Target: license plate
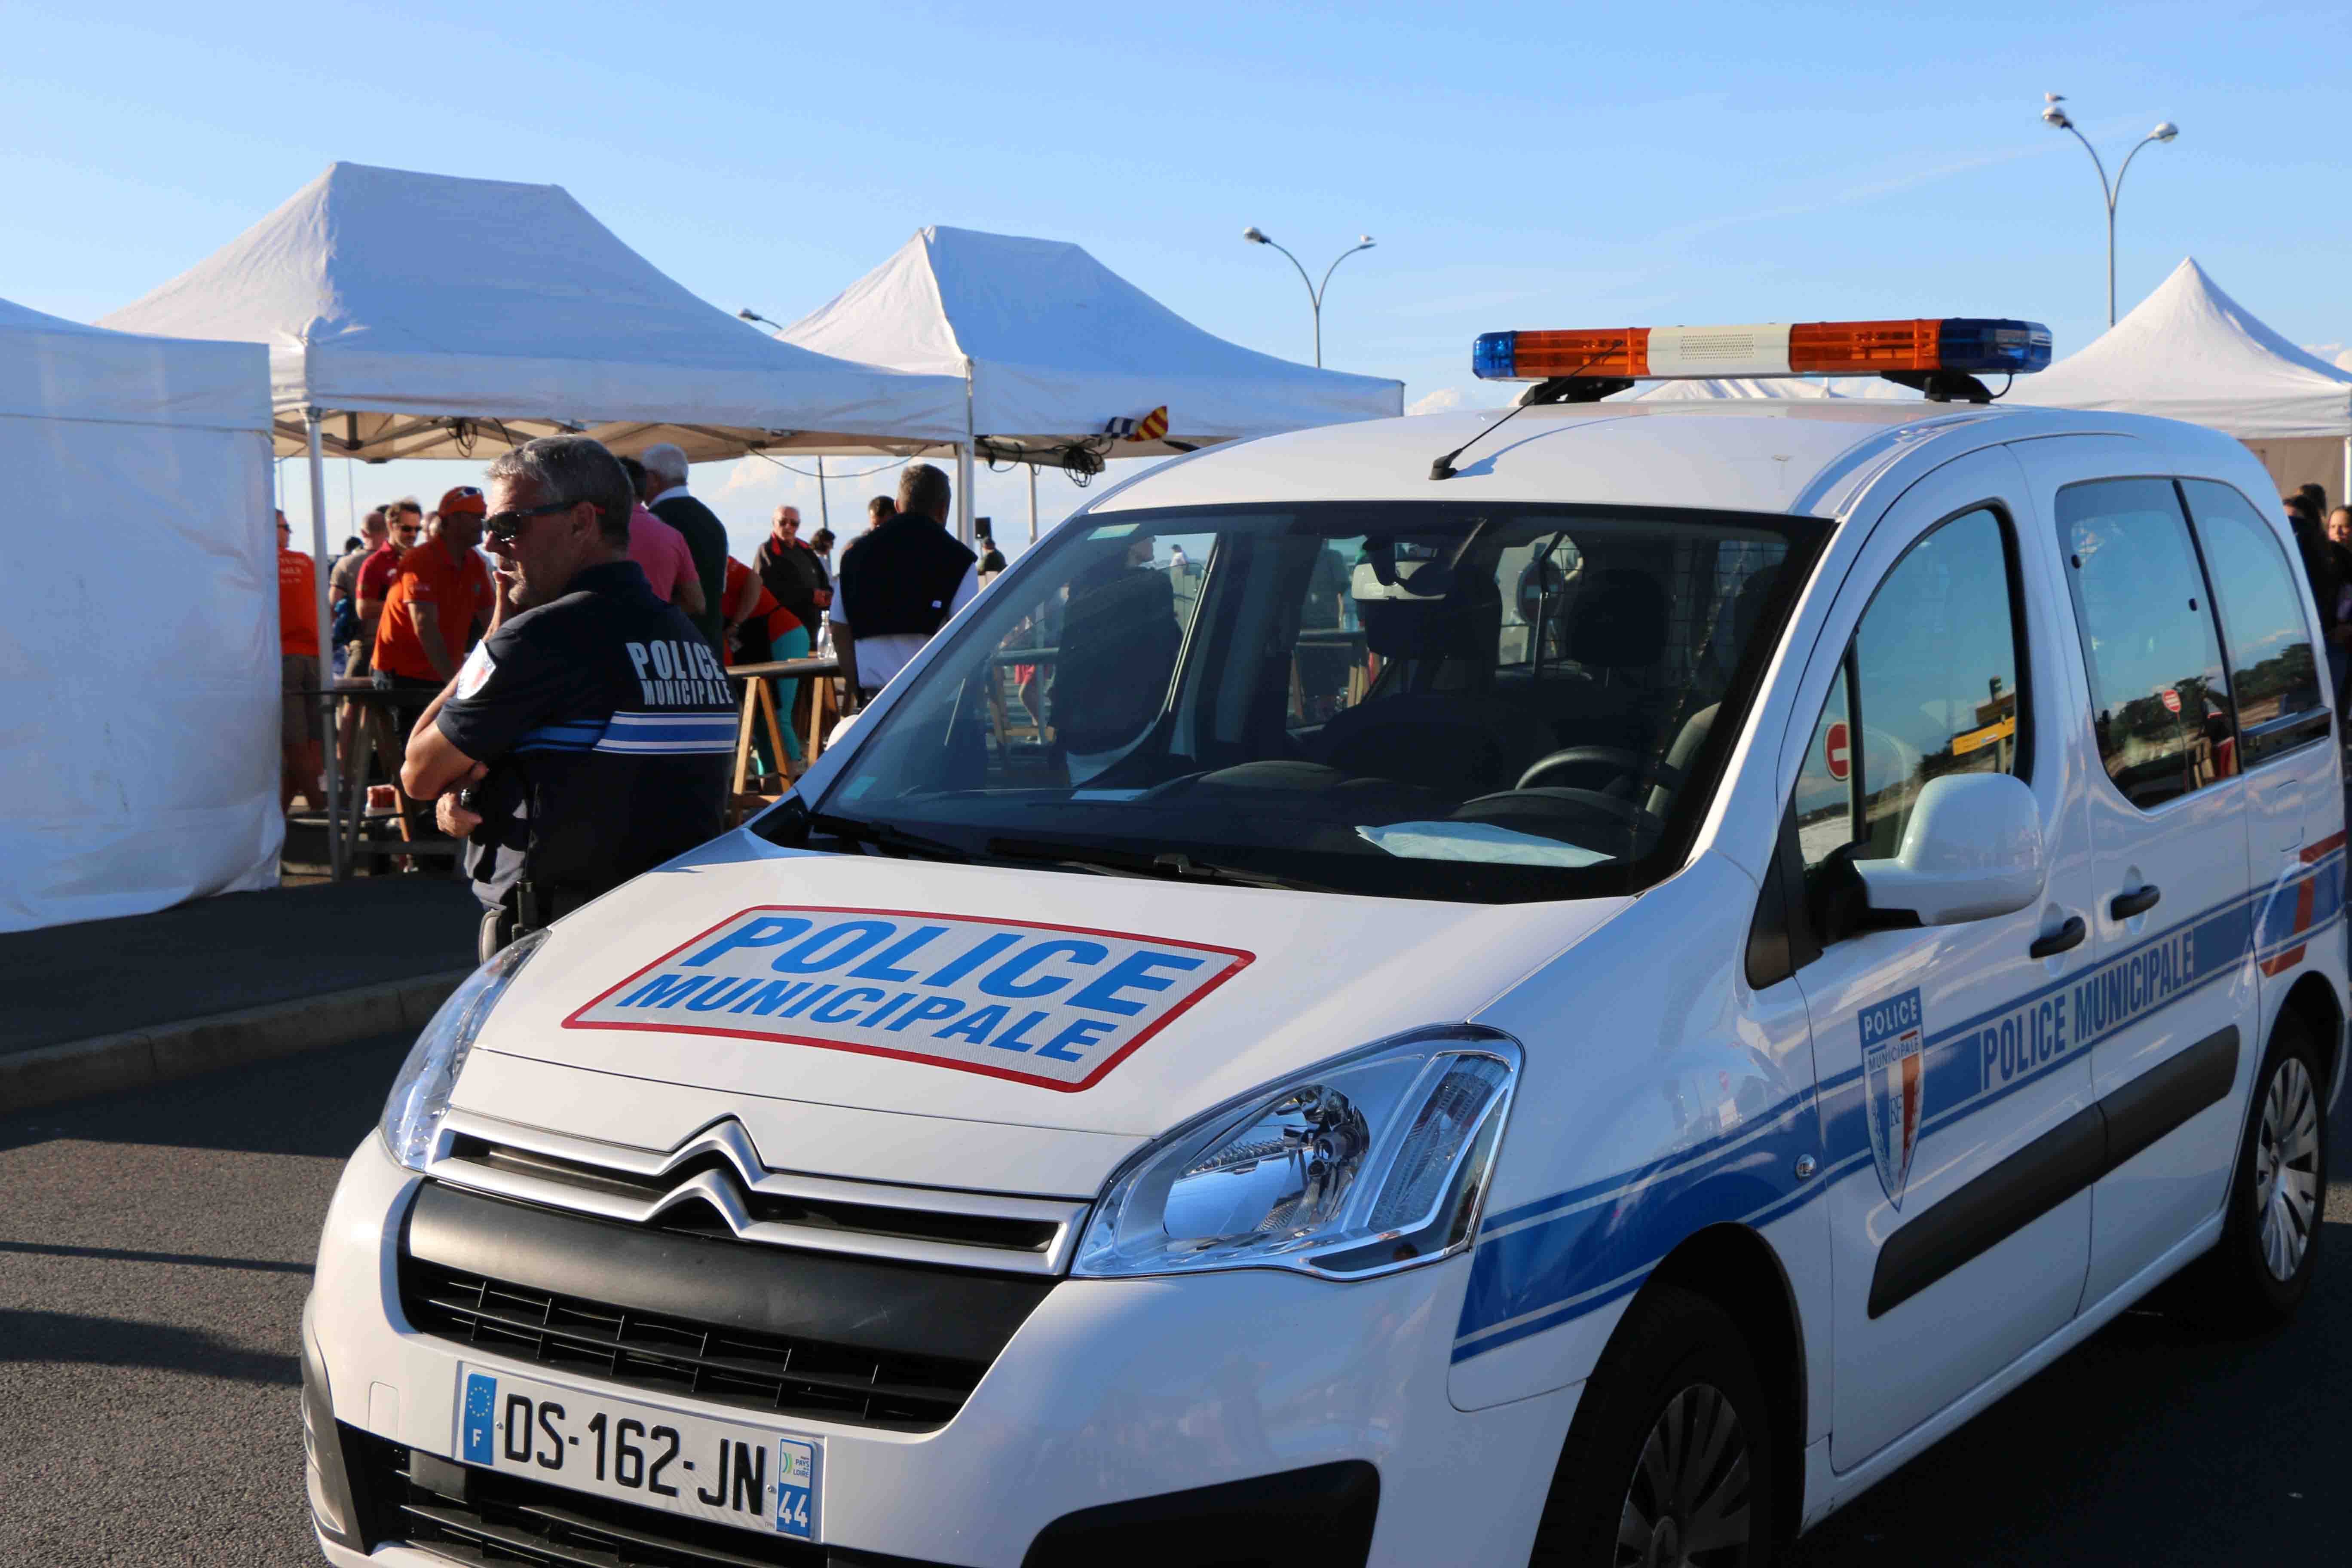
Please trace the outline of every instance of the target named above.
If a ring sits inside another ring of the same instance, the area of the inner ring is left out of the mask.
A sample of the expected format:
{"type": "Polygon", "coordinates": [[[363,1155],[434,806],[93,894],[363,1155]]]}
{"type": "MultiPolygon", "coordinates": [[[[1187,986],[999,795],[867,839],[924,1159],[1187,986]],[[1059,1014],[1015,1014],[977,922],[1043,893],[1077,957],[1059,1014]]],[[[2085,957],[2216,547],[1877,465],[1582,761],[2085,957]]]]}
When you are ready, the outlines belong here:
{"type": "Polygon", "coordinates": [[[809,1542],[819,1541],[823,1439],[795,1436],[678,1411],[615,1401],[595,1393],[460,1365],[457,1457],[463,1462],[637,1504],[809,1542]]]}

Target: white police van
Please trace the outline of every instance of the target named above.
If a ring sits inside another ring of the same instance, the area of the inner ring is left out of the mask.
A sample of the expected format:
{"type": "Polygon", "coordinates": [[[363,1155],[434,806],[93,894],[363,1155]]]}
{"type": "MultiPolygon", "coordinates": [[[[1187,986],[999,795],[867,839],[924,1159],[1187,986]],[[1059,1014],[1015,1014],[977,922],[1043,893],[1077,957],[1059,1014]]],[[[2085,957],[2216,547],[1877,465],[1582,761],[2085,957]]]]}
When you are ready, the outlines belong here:
{"type": "Polygon", "coordinates": [[[2279,1319],[2308,1289],[2345,1031],[2343,789],[2311,603],[2259,464],[2232,440],[2172,422],[1998,406],[1968,373],[2038,369],[2049,338],[2026,322],[1920,321],[1491,336],[1481,374],[1540,382],[1506,423],[1467,413],[1328,427],[1180,458],[1096,500],[965,610],[779,808],[500,954],[429,1026],[332,1203],[303,1331],[310,1502],[331,1561],[668,1564],[1754,1564],[2181,1270],[2182,1302],[2214,1319],[2279,1319]],[[1615,384],[1697,372],[1891,371],[1936,401],[1597,402],[1615,384]]]}

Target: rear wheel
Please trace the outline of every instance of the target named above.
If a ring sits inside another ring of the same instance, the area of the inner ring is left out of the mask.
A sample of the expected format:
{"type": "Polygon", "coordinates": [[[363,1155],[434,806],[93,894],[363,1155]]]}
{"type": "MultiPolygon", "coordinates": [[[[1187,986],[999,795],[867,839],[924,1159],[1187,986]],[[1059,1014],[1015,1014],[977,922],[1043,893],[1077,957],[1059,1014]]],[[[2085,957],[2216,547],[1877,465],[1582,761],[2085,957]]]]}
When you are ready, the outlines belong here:
{"type": "Polygon", "coordinates": [[[1728,1317],[1705,1297],[1676,1288],[1662,1288],[1644,1295],[1621,1327],[1582,1395],[1540,1522],[1530,1568],[1765,1568],[1771,1541],[1774,1458],[1770,1414],[1744,1336],[1728,1317]]]}
{"type": "Polygon", "coordinates": [[[2278,1325],[2291,1318],[2309,1289],[2316,1259],[2326,1181],[2326,1136],[2316,1037],[2302,1017],[2291,1013],[2281,1016],[2255,1082],[2252,1110],[2233,1176],[2223,1235],[2212,1252],[2199,1262],[2189,1280],[2189,1310],[2199,1321],[2227,1330],[2257,1330],[2278,1325]]]}

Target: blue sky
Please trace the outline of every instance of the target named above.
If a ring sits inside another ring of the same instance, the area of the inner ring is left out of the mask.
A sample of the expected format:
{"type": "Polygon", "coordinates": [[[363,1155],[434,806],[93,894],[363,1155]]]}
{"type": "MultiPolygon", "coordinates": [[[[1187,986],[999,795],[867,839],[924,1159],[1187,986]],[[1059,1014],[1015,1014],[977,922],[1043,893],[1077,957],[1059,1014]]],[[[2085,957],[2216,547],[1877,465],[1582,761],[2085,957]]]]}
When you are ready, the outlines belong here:
{"type": "MultiPolygon", "coordinates": [[[[626,241],[705,299],[788,321],[814,309],[929,222],[1070,239],[1207,330],[1263,351],[1309,357],[1306,292],[1281,257],[1239,238],[1255,222],[1319,268],[1363,231],[1381,242],[1340,268],[1325,317],[1327,363],[1405,380],[1409,403],[1450,390],[1493,402],[1466,374],[1474,334],[1504,327],[1965,314],[2027,316],[2051,324],[2063,356],[2104,328],[2103,214],[2089,160],[2035,115],[2054,89],[2103,151],[2117,155],[2160,118],[2182,132],[2136,163],[2121,205],[2119,288],[2125,310],[2189,253],[2227,289],[2296,342],[2352,344],[2346,190],[2352,7],[1882,7],[1734,5],[966,7],[927,6],[311,6],[293,13],[45,3],[10,7],[11,52],[0,65],[0,298],[84,321],[128,302],[215,250],[337,159],[564,185],[626,241]]],[[[755,540],[776,500],[814,507],[814,483],[756,463],[696,477],[741,542],[755,540]]],[[[436,462],[358,471],[358,503],[472,479],[474,465],[436,462]]],[[[1013,475],[983,480],[979,507],[1019,537],[1026,489],[1013,475]]],[[[1048,524],[1083,498],[1052,473],[1039,486],[1048,524]]],[[[343,516],[345,478],[330,472],[330,520],[343,516]]],[[[877,487],[835,485],[838,510],[877,487]]]]}

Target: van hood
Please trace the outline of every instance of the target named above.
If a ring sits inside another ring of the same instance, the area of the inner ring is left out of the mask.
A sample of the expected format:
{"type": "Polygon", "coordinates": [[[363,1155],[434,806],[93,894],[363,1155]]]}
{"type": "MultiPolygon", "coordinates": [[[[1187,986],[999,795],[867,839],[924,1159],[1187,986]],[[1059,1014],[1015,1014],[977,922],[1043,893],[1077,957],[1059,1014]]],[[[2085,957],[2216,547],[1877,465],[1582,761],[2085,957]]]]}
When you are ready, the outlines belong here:
{"type": "MultiPolygon", "coordinates": [[[[1414,1026],[1466,1020],[1531,970],[1611,918],[1629,899],[1489,906],[1318,894],[779,849],[739,833],[692,858],[640,878],[555,925],[486,1020],[457,1099],[487,1114],[548,1127],[562,1110],[484,1101],[488,1084],[545,1081],[483,1056],[587,1071],[642,1084],[641,1109],[684,1103],[688,1120],[758,1102],[769,1126],[790,1106],[928,1118],[1080,1133],[1114,1153],[1268,1080],[1414,1026]]],[[[837,1158],[813,1164],[768,1152],[769,1163],[887,1180],[925,1180],[903,1159],[851,1171],[837,1158]]],[[[608,1109],[565,1131],[610,1138],[626,1119],[608,1109]]],[[[690,1126],[620,1141],[667,1148],[690,1126]]]]}

